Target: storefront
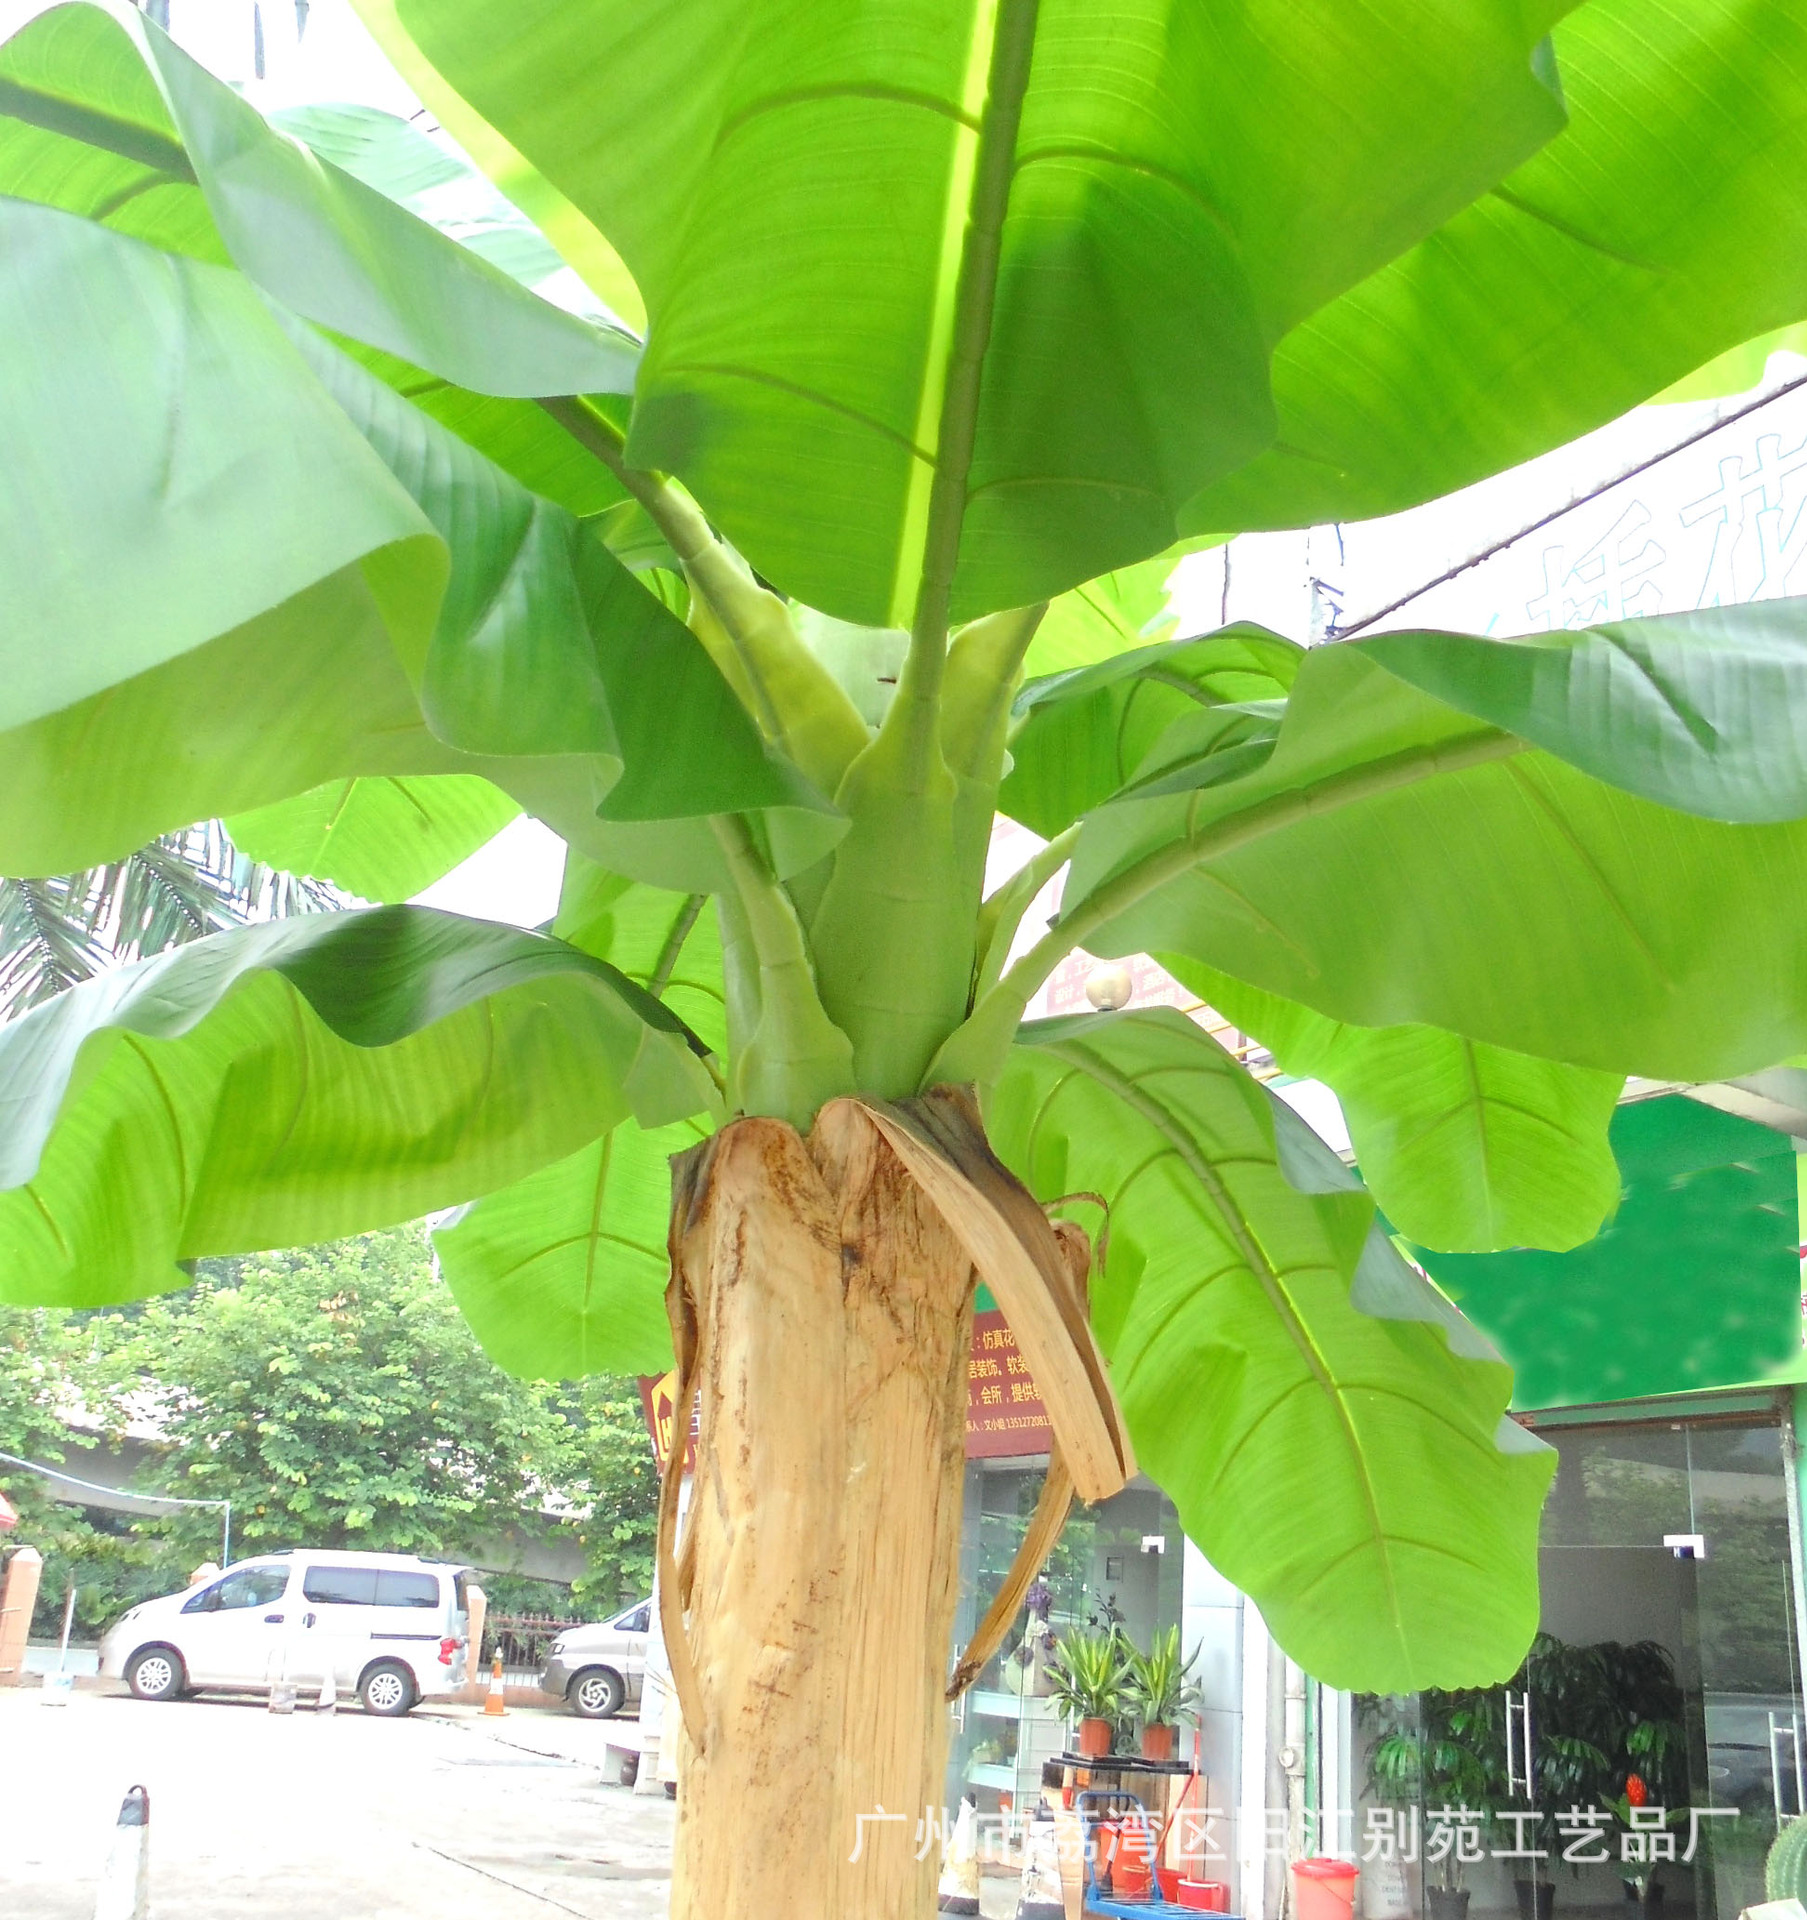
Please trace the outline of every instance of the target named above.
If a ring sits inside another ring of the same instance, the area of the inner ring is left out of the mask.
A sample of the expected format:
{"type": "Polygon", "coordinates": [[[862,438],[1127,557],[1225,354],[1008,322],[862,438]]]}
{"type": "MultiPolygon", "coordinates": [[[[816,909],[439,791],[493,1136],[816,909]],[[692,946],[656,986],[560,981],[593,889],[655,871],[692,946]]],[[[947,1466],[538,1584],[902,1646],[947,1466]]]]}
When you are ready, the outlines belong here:
{"type": "MultiPolygon", "coordinates": [[[[1047,1630],[1057,1636],[1076,1629],[1118,1627],[1137,1648],[1148,1649],[1154,1634],[1181,1622],[1184,1550],[1173,1504],[1157,1489],[1141,1479],[1094,1508],[1075,1507],[1045,1569],[1047,1630]]],[[[982,1814],[1031,1805],[1040,1784],[1042,1763],[1070,1744],[1067,1729],[1053,1702],[1035,1690],[1047,1649],[1035,1647],[1044,1632],[1024,1622],[955,1705],[948,1789],[949,1805],[970,1793],[982,1814]]],[[[1047,1462],[1043,1459],[969,1459],[966,1478],[961,1595],[955,1642],[963,1645],[1011,1564],[1039,1494],[1047,1462]]]]}
{"type": "Polygon", "coordinates": [[[1366,1920],[1426,1913],[1440,1919],[1547,1913],[1624,1913],[1643,1885],[1651,1912],[1729,1920],[1763,1896],[1763,1859],[1780,1823],[1802,1810],[1802,1719],[1792,1426],[1784,1395],[1722,1394],[1633,1408],[1579,1410],[1538,1423],[1561,1462],[1542,1524],[1540,1634],[1522,1671],[1504,1688],[1394,1700],[1328,1696],[1329,1765],[1354,1791],[1334,1798],[1318,1844],[1360,1861],[1366,1920]]]}
{"type": "Polygon", "coordinates": [[[1517,1416],[1557,1450],[1560,1461],[1541,1525],[1541,1632],[1521,1672],[1500,1688],[1386,1700],[1318,1691],[1315,1847],[1358,1860],[1365,1920],[1483,1920],[1554,1913],[1729,1920],[1763,1896],[1763,1861],[1779,1825],[1803,1810],[1801,1522],[1795,1420],[1802,1371],[1795,1144],[1787,1133],[1671,1095],[1621,1108],[1613,1133],[1627,1192],[1612,1226],[1575,1255],[1424,1256],[1427,1268],[1497,1340],[1518,1371],[1517,1416]]]}
{"type": "MultiPolygon", "coordinates": [[[[1181,1752],[1198,1763],[1213,1877],[1228,1883],[1233,1912],[1263,1920],[1283,1914],[1287,1860],[1318,1851],[1357,1861],[1363,1920],[1548,1920],[1551,1913],[1628,1920],[1729,1920],[1762,1895],[1762,1862],[1779,1824],[1803,1808],[1801,1524],[1793,1419],[1802,1363],[1796,1120],[1751,1101],[1769,1123],[1655,1089],[1620,1109],[1612,1134],[1626,1193],[1608,1231],[1572,1255],[1420,1256],[1516,1366],[1515,1416],[1556,1449],[1560,1461],[1541,1527],[1542,1632],[1524,1670],[1505,1687],[1389,1700],[1340,1694],[1299,1672],[1270,1641],[1259,1613],[1180,1535],[1171,1502],[1146,1481],[1069,1520],[1045,1575],[1052,1632],[1119,1624],[1135,1645],[1178,1623],[1203,1699],[1186,1723],[1181,1752]]],[[[1009,1568],[1040,1490],[1048,1443],[1040,1409],[998,1315],[981,1312],[973,1350],[959,1645],[1009,1568]]],[[[1036,1685],[1033,1634],[1021,1619],[954,1713],[947,1804],[970,1794],[984,1815],[1027,1805],[1068,1729],[1036,1685]]]]}

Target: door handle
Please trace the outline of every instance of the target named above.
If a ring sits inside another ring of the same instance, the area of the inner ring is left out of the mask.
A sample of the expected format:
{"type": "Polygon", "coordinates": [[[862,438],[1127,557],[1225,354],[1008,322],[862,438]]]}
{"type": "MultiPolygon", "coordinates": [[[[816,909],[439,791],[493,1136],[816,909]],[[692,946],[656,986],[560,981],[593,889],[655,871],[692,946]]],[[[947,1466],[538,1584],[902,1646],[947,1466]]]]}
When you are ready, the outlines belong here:
{"type": "Polygon", "coordinates": [[[303,1615],[303,1626],[310,1629],[316,1625],[316,1617],[314,1613],[310,1611],[303,1615]]]}
{"type": "Polygon", "coordinates": [[[269,1613],[263,1616],[265,1623],[276,1624],[280,1624],[284,1622],[285,1616],[281,1613],[269,1613]]]}
{"type": "Polygon", "coordinates": [[[1528,1689],[1516,1699],[1512,1690],[1505,1690],[1505,1735],[1508,1795],[1515,1794],[1522,1785],[1527,1802],[1536,1798],[1533,1774],[1532,1738],[1530,1695],[1528,1689]],[[1516,1719],[1522,1753],[1515,1755],[1514,1725],[1516,1719]]]}
{"type": "Polygon", "coordinates": [[[1798,1721],[1793,1713],[1781,1714],[1771,1711],[1768,1716],[1773,1805],[1778,1824],[1792,1813],[1800,1813],[1807,1802],[1803,1795],[1801,1742],[1798,1721]],[[1785,1780],[1793,1785],[1795,1806],[1791,1809],[1786,1806],[1785,1780]],[[1790,1746],[1790,1760],[1784,1763],[1780,1745],[1785,1739],[1790,1746]]]}

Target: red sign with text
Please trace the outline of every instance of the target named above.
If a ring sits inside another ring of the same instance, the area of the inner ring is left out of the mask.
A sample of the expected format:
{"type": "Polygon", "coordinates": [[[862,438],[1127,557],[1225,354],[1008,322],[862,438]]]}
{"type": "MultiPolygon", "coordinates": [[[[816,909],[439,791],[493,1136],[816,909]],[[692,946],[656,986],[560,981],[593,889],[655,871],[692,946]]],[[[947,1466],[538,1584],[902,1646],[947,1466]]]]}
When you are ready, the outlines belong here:
{"type": "MultiPolygon", "coordinates": [[[[1052,1449],[1051,1429],[1042,1399],[1002,1312],[994,1309],[975,1313],[969,1357],[964,1449],[967,1458],[1004,1458],[1047,1454],[1052,1449]]],[[[677,1423],[676,1373],[644,1377],[639,1382],[643,1410],[658,1465],[662,1473],[677,1423]]],[[[685,1472],[694,1470],[698,1421],[693,1405],[686,1451],[685,1472]]]]}
{"type": "Polygon", "coordinates": [[[965,1447],[966,1458],[992,1458],[1044,1454],[1051,1450],[1052,1438],[1046,1409],[1002,1311],[994,1310],[975,1313],[969,1365],[965,1447]]]}

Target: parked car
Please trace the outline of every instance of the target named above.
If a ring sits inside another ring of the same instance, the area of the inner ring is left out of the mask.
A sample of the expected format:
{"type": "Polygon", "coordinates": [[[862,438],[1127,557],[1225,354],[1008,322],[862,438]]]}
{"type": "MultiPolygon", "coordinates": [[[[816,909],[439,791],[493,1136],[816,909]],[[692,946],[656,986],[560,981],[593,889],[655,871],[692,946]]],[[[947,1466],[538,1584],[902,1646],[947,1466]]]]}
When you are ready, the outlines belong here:
{"type": "Polygon", "coordinates": [[[136,1605],[109,1629],[100,1644],[100,1672],[125,1681],[137,1698],[163,1700],[205,1691],[266,1693],[280,1679],[305,1687],[321,1685],[330,1661],[336,1689],[354,1694],[368,1713],[402,1716],[422,1699],[450,1694],[465,1683],[468,1622],[465,1588],[470,1569],[408,1556],[346,1551],[296,1550],[238,1563],[205,1584],[136,1605]]]}
{"type": "Polygon", "coordinates": [[[643,1688],[652,1605],[648,1599],[603,1622],[565,1629],[552,1643],[540,1684],[545,1690],[564,1697],[578,1715],[593,1718],[609,1718],[628,1704],[638,1705],[643,1688]]]}

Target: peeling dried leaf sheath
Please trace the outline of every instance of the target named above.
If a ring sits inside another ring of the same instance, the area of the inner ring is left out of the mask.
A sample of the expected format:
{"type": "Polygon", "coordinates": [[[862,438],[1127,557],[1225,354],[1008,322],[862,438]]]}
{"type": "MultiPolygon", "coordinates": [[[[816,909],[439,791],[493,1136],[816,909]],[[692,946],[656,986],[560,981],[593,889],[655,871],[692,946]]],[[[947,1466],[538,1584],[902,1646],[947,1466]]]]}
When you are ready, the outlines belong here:
{"type": "MultiPolygon", "coordinates": [[[[968,1688],[1000,1645],[1030,1585],[1046,1561],[1070,1511],[1074,1488],[1071,1474],[1056,1442],[1035,1508],[1013,1560],[991,1604],[954,1667],[946,1694],[951,1702],[968,1688]]],[[[1052,1231],[1083,1300],[1094,1260],[1093,1242],[1075,1222],[1055,1220],[1052,1231]]]]}
{"type": "Polygon", "coordinates": [[[973,1682],[1000,1645],[1021,1606],[1025,1593],[1045,1562],[1068,1516],[1074,1491],[1072,1477],[1056,1445],[1052,1454],[1038,1501],[1013,1561],[989,1608],[955,1666],[945,1695],[949,1701],[957,1699],[973,1682]]]}
{"type": "Polygon", "coordinates": [[[1089,1322],[1082,1290],[1058,1235],[1031,1194],[991,1153],[971,1090],[944,1086],[906,1102],[843,1101],[864,1110],[945,1219],[1000,1302],[1041,1395],[1079,1497],[1090,1504],[1118,1492],[1136,1470],[1131,1444],[1089,1322]]]}
{"type": "Polygon", "coordinates": [[[701,1366],[700,1333],[703,1317],[698,1313],[683,1258],[682,1244],[686,1226],[694,1214],[696,1195],[706,1180],[713,1139],[688,1153],[673,1157],[673,1196],[669,1237],[671,1270],[665,1294],[676,1359],[677,1389],[674,1397],[671,1436],[662,1473],[655,1545],[661,1635],[686,1731],[699,1752],[704,1748],[704,1720],[694,1658],[684,1621],[694,1569],[694,1528],[686,1543],[685,1567],[680,1570],[673,1552],[680,1490],[688,1447],[688,1429],[701,1366]]]}

